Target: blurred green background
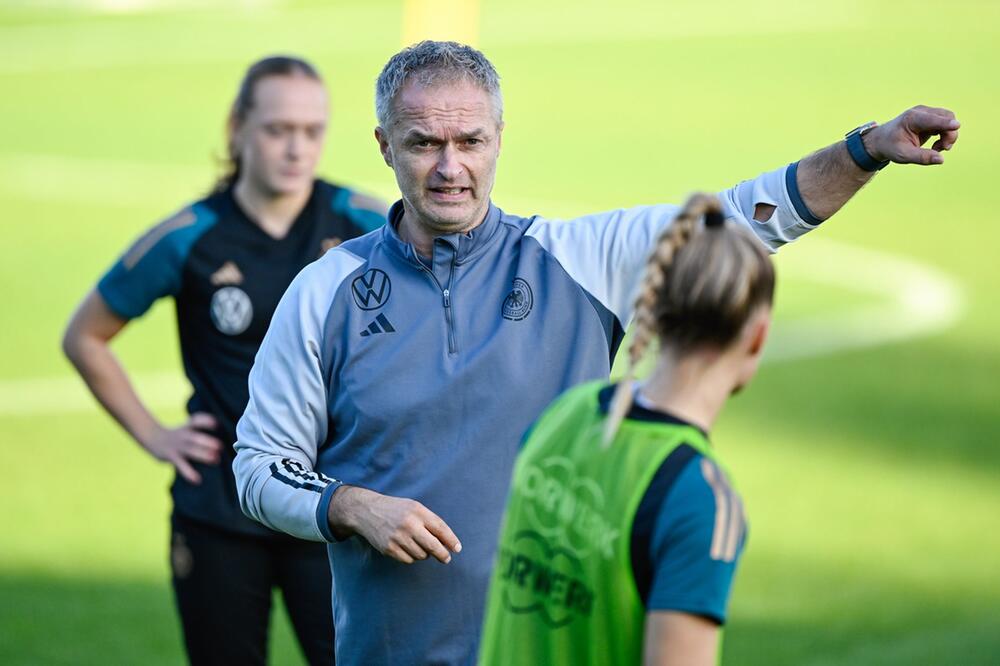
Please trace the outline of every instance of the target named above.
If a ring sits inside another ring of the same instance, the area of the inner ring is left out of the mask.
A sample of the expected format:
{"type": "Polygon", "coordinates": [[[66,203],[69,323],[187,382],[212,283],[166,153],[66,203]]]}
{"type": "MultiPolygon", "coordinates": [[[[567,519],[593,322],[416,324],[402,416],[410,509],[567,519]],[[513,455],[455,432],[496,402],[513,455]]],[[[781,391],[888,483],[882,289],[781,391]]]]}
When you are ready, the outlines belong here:
{"type": "MultiPolygon", "coordinates": [[[[494,200],[512,213],[563,216],[639,203],[678,202],[697,189],[718,189],[799,158],[870,118],[885,121],[916,102],[951,107],[964,123],[960,142],[941,168],[889,167],[838,216],[780,255],[777,324],[769,362],[749,390],[730,404],[713,436],[746,498],[752,535],[736,584],[724,651],[726,664],[1000,664],[1000,369],[997,199],[1000,7],[996,2],[648,0],[481,0],[478,42],[503,75],[507,125],[494,200]]],[[[132,238],[208,188],[217,172],[225,113],[245,66],[275,51],[299,53],[319,65],[331,91],[334,115],[322,173],[393,199],[396,187],[374,144],[373,81],[403,38],[403,2],[158,2],[154,0],[32,1],[0,1],[0,284],[0,465],[0,664],[174,664],[183,660],[166,567],[169,470],[148,458],[94,405],[58,350],[61,330],[75,304],[132,238]]],[[[165,420],[179,421],[185,399],[171,305],[163,302],[119,338],[115,345],[148,401],[165,420]]],[[[281,611],[271,651],[277,664],[301,661],[281,611]]]]}

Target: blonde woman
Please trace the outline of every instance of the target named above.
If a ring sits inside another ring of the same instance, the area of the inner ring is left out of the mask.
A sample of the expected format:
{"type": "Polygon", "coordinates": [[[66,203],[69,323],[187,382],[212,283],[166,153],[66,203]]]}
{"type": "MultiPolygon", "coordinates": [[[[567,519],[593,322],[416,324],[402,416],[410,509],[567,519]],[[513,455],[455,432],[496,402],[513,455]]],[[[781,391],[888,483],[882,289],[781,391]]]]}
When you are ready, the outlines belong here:
{"type": "Polygon", "coordinates": [[[650,258],[636,305],[636,334],[630,346],[628,374],[616,387],[598,381],[565,392],[536,422],[517,461],[488,602],[481,653],[481,664],[644,664],[697,666],[715,663],[732,580],[747,535],[742,503],[722,468],[708,434],[727,398],[746,384],[756,372],[770,321],[775,272],[763,246],[747,230],[723,220],[721,204],[714,196],[695,195],[658,241],[650,258]],[[635,384],[631,375],[653,338],[661,340],[655,369],[645,381],[635,384]]]}

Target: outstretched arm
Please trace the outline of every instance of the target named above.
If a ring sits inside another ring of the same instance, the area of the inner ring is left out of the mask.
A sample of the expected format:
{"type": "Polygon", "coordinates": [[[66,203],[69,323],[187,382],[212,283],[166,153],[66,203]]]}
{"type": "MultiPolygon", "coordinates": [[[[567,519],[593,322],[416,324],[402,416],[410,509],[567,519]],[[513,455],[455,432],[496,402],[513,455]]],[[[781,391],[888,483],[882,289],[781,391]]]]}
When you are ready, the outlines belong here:
{"type": "MultiPolygon", "coordinates": [[[[943,163],[942,152],[951,149],[958,139],[959,122],[951,110],[917,105],[892,120],[866,133],[862,138],[865,150],[877,162],[889,162],[901,164],[939,165],[943,163]],[[922,146],[935,135],[937,139],[928,149],[922,146]]],[[[797,183],[804,204],[817,219],[823,220],[833,215],[878,172],[861,169],[851,157],[843,140],[803,158],[798,164],[797,183]]],[[[762,214],[766,215],[769,211],[758,211],[757,219],[762,214]]]]}

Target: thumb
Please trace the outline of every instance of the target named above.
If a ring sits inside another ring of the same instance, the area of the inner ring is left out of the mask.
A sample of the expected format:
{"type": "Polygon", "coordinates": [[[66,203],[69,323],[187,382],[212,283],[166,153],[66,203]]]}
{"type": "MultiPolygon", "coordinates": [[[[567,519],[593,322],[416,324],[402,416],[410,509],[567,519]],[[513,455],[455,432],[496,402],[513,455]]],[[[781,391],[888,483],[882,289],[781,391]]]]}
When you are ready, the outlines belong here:
{"type": "Polygon", "coordinates": [[[922,148],[914,146],[906,146],[900,148],[900,154],[897,163],[905,163],[925,165],[938,165],[943,163],[943,156],[936,150],[929,148],[922,148]]]}
{"type": "Polygon", "coordinates": [[[187,460],[182,455],[177,454],[171,461],[180,475],[189,482],[195,485],[200,485],[201,481],[201,476],[187,460]]]}

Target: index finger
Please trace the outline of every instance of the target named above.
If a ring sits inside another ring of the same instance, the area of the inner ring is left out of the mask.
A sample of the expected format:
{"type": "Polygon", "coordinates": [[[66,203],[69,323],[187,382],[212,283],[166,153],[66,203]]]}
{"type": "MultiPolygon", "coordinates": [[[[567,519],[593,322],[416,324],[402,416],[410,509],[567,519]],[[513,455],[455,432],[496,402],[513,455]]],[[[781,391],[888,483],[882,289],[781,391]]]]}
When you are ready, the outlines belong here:
{"type": "Polygon", "coordinates": [[[950,131],[959,129],[961,124],[954,116],[951,112],[942,113],[943,109],[918,108],[914,110],[910,120],[912,129],[919,132],[931,131],[936,133],[942,131],[950,131]]]}
{"type": "Polygon", "coordinates": [[[936,107],[922,106],[918,108],[920,108],[933,112],[944,117],[951,118],[955,118],[955,113],[949,109],[941,107],[936,107]]]}
{"type": "Polygon", "coordinates": [[[439,561],[445,564],[449,563],[451,559],[451,554],[438,538],[429,531],[426,527],[413,535],[413,539],[425,552],[430,554],[439,561]]]}
{"type": "Polygon", "coordinates": [[[216,427],[217,421],[214,416],[206,412],[196,412],[191,414],[188,423],[188,425],[194,428],[205,429],[212,429],[216,427]]]}
{"type": "Polygon", "coordinates": [[[427,530],[433,535],[447,548],[453,552],[457,553],[461,551],[462,547],[460,542],[449,526],[439,517],[428,509],[427,516],[424,522],[427,530]]]}
{"type": "Polygon", "coordinates": [[[219,439],[203,433],[199,431],[192,431],[188,436],[190,442],[199,447],[215,452],[221,451],[223,444],[219,439]]]}

